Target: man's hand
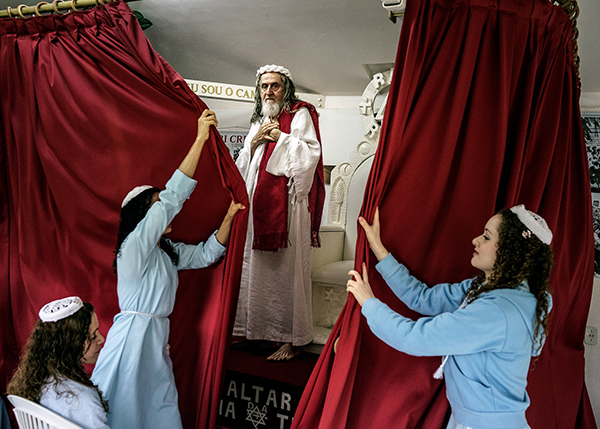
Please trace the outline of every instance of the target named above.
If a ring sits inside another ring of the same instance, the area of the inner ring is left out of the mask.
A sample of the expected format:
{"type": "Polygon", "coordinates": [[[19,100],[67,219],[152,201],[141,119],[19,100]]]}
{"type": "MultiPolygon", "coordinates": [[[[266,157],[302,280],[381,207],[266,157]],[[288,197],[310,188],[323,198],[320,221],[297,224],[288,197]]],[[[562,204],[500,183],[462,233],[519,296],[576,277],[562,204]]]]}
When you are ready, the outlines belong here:
{"type": "Polygon", "coordinates": [[[272,141],[278,141],[281,134],[281,132],[279,128],[279,124],[277,120],[272,120],[272,122],[270,122],[277,126],[271,130],[269,133],[269,137],[271,137],[272,141]]]}
{"type": "Polygon", "coordinates": [[[251,155],[253,155],[257,147],[264,143],[268,141],[277,141],[281,133],[279,129],[279,125],[278,121],[269,121],[261,124],[256,134],[253,138],[251,142],[251,155]]]}

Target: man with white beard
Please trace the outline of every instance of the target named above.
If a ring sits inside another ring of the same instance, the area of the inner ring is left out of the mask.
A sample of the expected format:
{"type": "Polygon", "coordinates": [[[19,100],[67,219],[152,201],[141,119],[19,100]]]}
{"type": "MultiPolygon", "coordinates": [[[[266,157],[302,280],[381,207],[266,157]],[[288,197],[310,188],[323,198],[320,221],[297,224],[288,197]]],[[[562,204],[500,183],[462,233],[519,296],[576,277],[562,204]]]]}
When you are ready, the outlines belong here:
{"type": "Polygon", "coordinates": [[[233,335],[243,337],[247,340],[263,340],[279,343],[279,349],[269,356],[268,360],[287,361],[298,355],[302,346],[311,342],[313,338],[311,281],[310,276],[310,246],[319,246],[318,235],[325,193],[318,116],[315,107],[297,98],[290,72],[282,66],[267,65],[258,69],[254,109],[251,128],[237,159],[236,163],[245,181],[249,198],[251,202],[238,305],[233,335]]]}

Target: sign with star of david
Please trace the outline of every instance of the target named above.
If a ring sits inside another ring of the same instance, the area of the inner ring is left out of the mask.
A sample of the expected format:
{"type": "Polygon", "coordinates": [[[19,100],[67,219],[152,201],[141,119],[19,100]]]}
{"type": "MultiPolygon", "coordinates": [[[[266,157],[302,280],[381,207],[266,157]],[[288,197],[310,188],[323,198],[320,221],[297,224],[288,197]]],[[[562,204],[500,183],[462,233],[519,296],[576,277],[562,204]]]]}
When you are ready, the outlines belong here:
{"type": "Polygon", "coordinates": [[[288,429],[291,425],[294,414],[303,391],[303,387],[279,381],[235,371],[227,370],[223,390],[219,404],[217,423],[219,427],[230,429],[288,429]]]}

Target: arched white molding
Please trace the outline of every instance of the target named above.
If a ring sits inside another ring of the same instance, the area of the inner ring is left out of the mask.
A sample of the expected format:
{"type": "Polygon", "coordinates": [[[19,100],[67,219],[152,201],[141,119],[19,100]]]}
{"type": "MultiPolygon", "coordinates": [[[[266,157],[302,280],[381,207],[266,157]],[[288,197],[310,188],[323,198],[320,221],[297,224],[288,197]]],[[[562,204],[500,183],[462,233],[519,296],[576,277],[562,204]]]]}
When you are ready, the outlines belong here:
{"type": "Polygon", "coordinates": [[[359,143],[353,151],[349,155],[349,160],[338,165],[331,171],[331,189],[328,218],[328,225],[340,226],[345,229],[346,223],[346,216],[347,210],[349,185],[354,173],[363,162],[375,153],[377,146],[377,142],[370,139],[365,139],[359,143]]]}
{"type": "Polygon", "coordinates": [[[384,112],[387,101],[387,96],[393,73],[393,68],[385,72],[376,73],[363,92],[359,106],[359,108],[365,130],[365,138],[377,143],[379,135],[384,112]]]}

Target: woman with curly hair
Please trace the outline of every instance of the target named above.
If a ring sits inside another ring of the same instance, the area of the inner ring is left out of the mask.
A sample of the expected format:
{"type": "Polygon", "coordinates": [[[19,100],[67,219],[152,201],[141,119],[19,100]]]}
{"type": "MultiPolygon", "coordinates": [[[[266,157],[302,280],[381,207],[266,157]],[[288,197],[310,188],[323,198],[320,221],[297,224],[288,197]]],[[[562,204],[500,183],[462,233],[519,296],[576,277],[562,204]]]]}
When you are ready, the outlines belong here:
{"type": "Polygon", "coordinates": [[[46,304],[39,312],[40,319],[36,322],[18,367],[8,386],[8,394],[15,395],[37,402],[77,424],[87,429],[108,429],[107,421],[108,405],[97,386],[91,381],[84,368],[83,363],[91,364],[95,363],[104,340],[98,329],[98,319],[91,304],[82,302],[79,297],[69,297],[46,304]]]}
{"type": "Polygon", "coordinates": [[[525,413],[530,401],[526,392],[527,376],[532,356],[539,356],[547,333],[548,317],[552,303],[549,288],[549,278],[552,265],[551,232],[543,218],[519,205],[499,212],[486,223],[483,234],[473,239],[474,251],[470,264],[482,272],[477,276],[457,284],[440,284],[430,288],[409,274],[408,269],[394,259],[381,242],[378,209],[371,226],[360,216],[359,221],[365,232],[371,249],[379,262],[376,268],[393,291],[408,307],[426,316],[415,321],[401,316],[375,297],[370,286],[365,263],[361,274],[353,269],[349,274],[355,278],[348,280],[347,289],[357,300],[372,332],[386,343],[400,351],[417,356],[445,356],[433,377],[446,379],[446,392],[452,411],[448,429],[528,429],[525,413]]]}
{"type": "Polygon", "coordinates": [[[165,237],[171,230],[171,222],[198,183],[193,179],[203,147],[209,136],[210,126],[218,126],[214,112],[205,109],[198,120],[197,136],[188,153],[163,190],[146,185],[134,188],[123,200],[114,263],[117,274],[117,290],[120,312],[115,316],[104,346],[92,375],[92,380],[97,383],[111,405],[109,424],[114,429],[181,428],[182,424],[178,406],[178,397],[168,347],[170,325],[168,317],[173,310],[178,282],[178,270],[208,267],[224,254],[234,216],[244,205],[232,202],[219,228],[204,242],[194,245],[173,242],[165,237]]]}

